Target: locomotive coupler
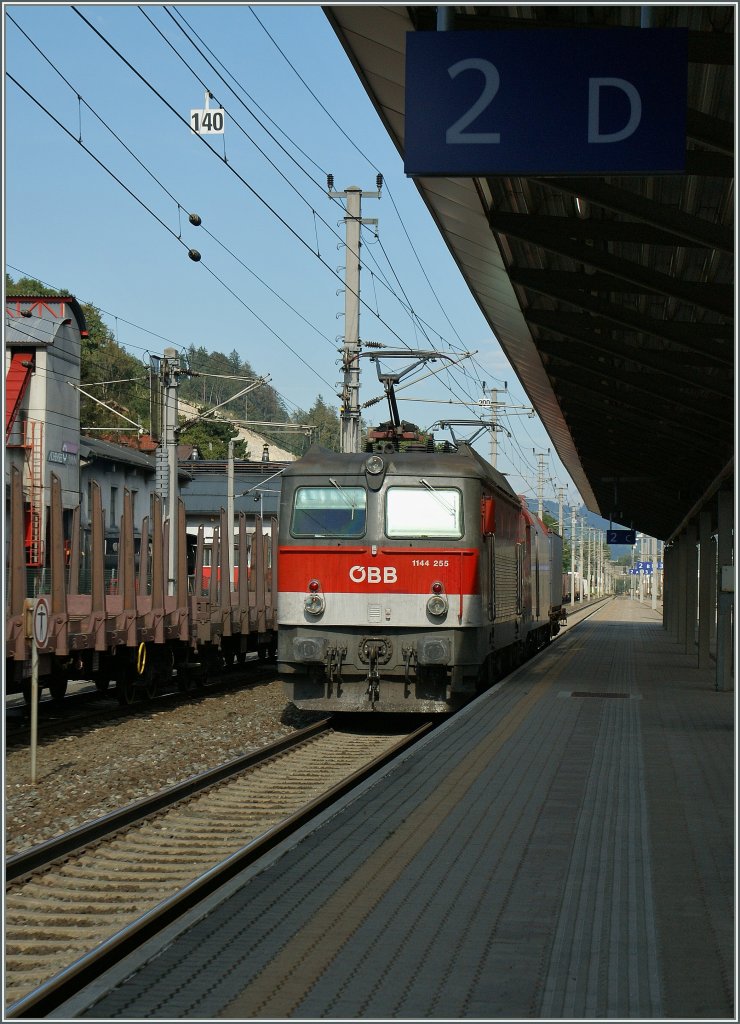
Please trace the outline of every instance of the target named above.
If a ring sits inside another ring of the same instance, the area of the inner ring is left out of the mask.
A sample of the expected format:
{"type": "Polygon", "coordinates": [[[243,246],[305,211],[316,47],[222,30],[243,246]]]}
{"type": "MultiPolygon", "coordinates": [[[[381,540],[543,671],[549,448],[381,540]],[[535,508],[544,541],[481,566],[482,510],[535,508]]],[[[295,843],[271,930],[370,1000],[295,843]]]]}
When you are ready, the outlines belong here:
{"type": "Polygon", "coordinates": [[[337,689],[336,696],[341,696],[341,672],[342,664],[347,652],[347,647],[332,647],[328,649],[327,657],[326,672],[328,680],[328,696],[331,695],[331,689],[334,682],[336,680],[337,689]]]}
{"type": "Polygon", "coordinates": [[[402,653],[404,664],[404,696],[408,697],[410,693],[410,669],[412,657],[416,662],[416,651],[413,645],[407,646],[402,646],[402,653]]]}
{"type": "Polygon", "coordinates": [[[375,703],[380,699],[379,688],[379,683],[380,679],[378,671],[378,644],[369,641],[365,646],[365,652],[369,663],[367,681],[368,681],[367,692],[370,699],[371,706],[374,711],[375,703]]]}

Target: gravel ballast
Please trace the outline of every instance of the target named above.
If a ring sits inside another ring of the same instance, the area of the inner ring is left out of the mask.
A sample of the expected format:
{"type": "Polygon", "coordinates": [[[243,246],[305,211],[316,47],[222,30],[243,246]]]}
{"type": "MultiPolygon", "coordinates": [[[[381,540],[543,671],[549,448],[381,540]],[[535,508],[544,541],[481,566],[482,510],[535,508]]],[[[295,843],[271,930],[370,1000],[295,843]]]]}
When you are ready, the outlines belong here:
{"type": "Polygon", "coordinates": [[[73,733],[40,741],[37,754],[37,783],[32,786],[29,747],[6,750],[5,803],[6,857],[19,852],[236,757],[262,747],[301,728],[321,716],[302,713],[286,700],[280,680],[208,694],[193,702],[151,704],[146,713],[75,729],[73,733]]]}

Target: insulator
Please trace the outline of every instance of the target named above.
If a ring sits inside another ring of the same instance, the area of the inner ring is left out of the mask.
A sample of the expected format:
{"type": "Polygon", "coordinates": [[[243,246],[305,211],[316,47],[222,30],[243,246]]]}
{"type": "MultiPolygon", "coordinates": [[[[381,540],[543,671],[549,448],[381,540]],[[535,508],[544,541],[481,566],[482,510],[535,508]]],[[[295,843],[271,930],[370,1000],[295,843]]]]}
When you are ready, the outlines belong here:
{"type": "Polygon", "coordinates": [[[195,262],[201,261],[201,255],[198,250],[194,249],[190,249],[188,253],[189,258],[195,262]]]}
{"type": "Polygon", "coordinates": [[[379,173],[378,172],[376,179],[376,183],[377,189],[379,192],[382,188],[383,182],[383,175],[379,173]]]}
{"type": "Polygon", "coordinates": [[[334,178],[333,174],[327,174],[327,187],[330,192],[334,190],[334,178]]]}

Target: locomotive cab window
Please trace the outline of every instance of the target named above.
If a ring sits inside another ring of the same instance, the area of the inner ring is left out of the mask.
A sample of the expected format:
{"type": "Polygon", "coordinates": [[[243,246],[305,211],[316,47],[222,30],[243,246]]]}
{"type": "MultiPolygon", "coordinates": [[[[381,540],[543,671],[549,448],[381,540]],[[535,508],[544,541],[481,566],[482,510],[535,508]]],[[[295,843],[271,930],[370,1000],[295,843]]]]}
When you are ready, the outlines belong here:
{"type": "Polygon", "coordinates": [[[364,488],[353,486],[337,486],[299,487],[294,496],[291,524],[291,534],[295,537],[311,537],[315,538],[330,537],[355,538],[363,536],[365,532],[366,520],[367,494],[364,488]]]}
{"type": "Polygon", "coordinates": [[[458,488],[436,487],[426,484],[416,487],[389,487],[386,496],[386,536],[396,538],[420,538],[424,537],[458,539],[463,537],[462,496],[458,488]]]}

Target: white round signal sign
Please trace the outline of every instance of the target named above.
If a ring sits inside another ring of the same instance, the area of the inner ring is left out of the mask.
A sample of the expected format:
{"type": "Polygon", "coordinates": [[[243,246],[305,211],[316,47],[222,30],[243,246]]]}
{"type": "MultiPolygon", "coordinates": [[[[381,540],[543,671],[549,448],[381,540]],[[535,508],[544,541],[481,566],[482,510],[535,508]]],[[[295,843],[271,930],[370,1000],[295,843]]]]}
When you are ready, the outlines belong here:
{"type": "Polygon", "coordinates": [[[45,646],[48,640],[50,628],[50,611],[46,598],[42,596],[37,599],[34,609],[33,616],[33,628],[34,638],[37,646],[41,647],[45,646]]]}

